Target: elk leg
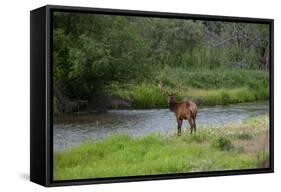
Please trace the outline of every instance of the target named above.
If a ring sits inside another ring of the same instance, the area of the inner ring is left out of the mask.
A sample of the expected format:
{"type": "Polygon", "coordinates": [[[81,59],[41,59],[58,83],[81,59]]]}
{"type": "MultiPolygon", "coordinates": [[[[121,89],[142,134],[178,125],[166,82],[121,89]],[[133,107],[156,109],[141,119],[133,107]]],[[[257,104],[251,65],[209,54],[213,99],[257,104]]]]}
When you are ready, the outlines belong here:
{"type": "Polygon", "coordinates": [[[190,134],[192,134],[193,130],[193,123],[191,118],[189,118],[188,121],[190,125],[190,134]]]}
{"type": "Polygon", "coordinates": [[[179,119],[177,120],[178,128],[178,136],[181,136],[181,133],[182,121],[183,120],[179,119]]]}
{"type": "Polygon", "coordinates": [[[196,119],[194,117],[193,122],[194,131],[196,134],[196,119]]]}

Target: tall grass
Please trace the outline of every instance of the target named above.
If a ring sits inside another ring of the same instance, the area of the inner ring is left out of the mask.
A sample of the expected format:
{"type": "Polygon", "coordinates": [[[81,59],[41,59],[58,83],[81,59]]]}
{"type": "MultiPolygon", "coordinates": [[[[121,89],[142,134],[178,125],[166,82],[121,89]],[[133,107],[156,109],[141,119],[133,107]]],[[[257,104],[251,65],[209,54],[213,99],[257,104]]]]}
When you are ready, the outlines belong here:
{"type": "MultiPolygon", "coordinates": [[[[240,87],[242,88],[225,89],[227,88],[213,89],[208,89],[188,88],[184,89],[178,93],[177,99],[180,100],[186,97],[196,102],[200,105],[206,105],[210,106],[215,105],[225,105],[237,103],[251,102],[255,101],[266,100],[269,98],[269,92],[268,88],[253,89],[246,87],[240,87]]],[[[129,85],[125,90],[120,89],[114,93],[113,91],[114,96],[120,97],[120,98],[132,100],[131,108],[137,109],[160,108],[167,108],[167,99],[165,95],[161,93],[161,91],[157,85],[143,83],[138,85],[129,85]]]]}
{"type": "MultiPolygon", "coordinates": [[[[54,180],[76,179],[95,178],[124,176],[141,175],[149,175],[175,173],[226,170],[257,168],[266,164],[260,160],[261,155],[257,156],[262,153],[265,147],[258,148],[253,152],[248,152],[249,142],[260,143],[256,138],[260,135],[264,134],[268,128],[268,116],[264,116],[246,122],[241,125],[229,125],[222,127],[213,128],[207,127],[200,127],[197,133],[192,135],[185,133],[180,137],[173,135],[169,135],[163,136],[155,134],[150,135],[140,138],[135,138],[124,135],[114,135],[96,143],[89,141],[77,147],[54,153],[54,180]],[[246,138],[237,136],[243,134],[252,136],[246,138]],[[239,144],[241,141],[247,143],[239,144]]],[[[268,153],[263,153],[262,161],[268,160],[268,153]]]]}
{"type": "Polygon", "coordinates": [[[220,68],[211,70],[209,69],[202,69],[182,68],[180,67],[176,68],[172,68],[167,66],[157,70],[154,77],[155,81],[161,81],[170,86],[181,85],[189,87],[204,89],[231,88],[248,87],[250,88],[267,87],[269,86],[269,73],[265,71],[256,70],[234,69],[220,68]]]}
{"type": "Polygon", "coordinates": [[[158,86],[160,80],[167,87],[169,91],[174,91],[179,85],[182,89],[178,94],[178,99],[182,99],[185,97],[192,99],[203,105],[224,105],[236,103],[249,102],[261,100],[267,100],[269,97],[269,74],[263,71],[243,70],[228,70],[220,69],[208,71],[202,71],[191,70],[190,72],[186,69],[165,67],[164,69],[158,70],[152,78],[152,80],[144,82],[139,82],[125,83],[121,85],[112,83],[108,88],[113,96],[131,100],[132,102],[131,108],[141,109],[152,108],[165,108],[167,105],[166,95],[162,94],[158,86]]]}

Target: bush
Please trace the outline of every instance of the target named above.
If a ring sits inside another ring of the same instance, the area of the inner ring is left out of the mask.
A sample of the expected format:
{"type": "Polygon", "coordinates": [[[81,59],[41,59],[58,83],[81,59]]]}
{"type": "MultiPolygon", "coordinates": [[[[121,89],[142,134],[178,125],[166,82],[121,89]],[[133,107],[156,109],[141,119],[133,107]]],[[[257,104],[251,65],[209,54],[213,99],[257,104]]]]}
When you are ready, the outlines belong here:
{"type": "Polygon", "coordinates": [[[224,151],[228,151],[232,149],[233,147],[232,143],[231,142],[228,138],[221,136],[217,138],[215,138],[212,142],[212,146],[217,149],[224,151]]]}

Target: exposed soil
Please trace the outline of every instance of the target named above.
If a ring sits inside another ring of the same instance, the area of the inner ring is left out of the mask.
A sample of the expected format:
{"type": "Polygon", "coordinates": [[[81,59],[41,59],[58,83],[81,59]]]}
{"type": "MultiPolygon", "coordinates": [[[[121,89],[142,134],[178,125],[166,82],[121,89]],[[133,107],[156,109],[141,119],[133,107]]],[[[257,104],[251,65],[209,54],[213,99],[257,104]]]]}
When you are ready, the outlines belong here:
{"type": "Polygon", "coordinates": [[[256,136],[251,139],[245,140],[237,140],[233,141],[233,144],[238,147],[243,147],[243,150],[248,153],[257,153],[261,151],[268,152],[269,152],[269,136],[268,132],[265,132],[261,134],[256,136]]]}

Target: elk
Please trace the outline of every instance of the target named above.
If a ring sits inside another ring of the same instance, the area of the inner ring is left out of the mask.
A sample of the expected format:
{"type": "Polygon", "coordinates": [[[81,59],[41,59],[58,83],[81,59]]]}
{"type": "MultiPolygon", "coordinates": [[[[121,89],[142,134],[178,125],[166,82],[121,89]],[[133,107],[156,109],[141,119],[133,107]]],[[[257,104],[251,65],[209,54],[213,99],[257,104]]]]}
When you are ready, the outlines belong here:
{"type": "Polygon", "coordinates": [[[190,127],[190,134],[192,134],[194,129],[194,132],[196,132],[196,123],[197,109],[197,105],[193,102],[187,99],[183,100],[184,101],[177,102],[175,98],[180,89],[180,87],[178,87],[176,92],[168,92],[168,91],[164,89],[163,84],[161,81],[159,85],[161,91],[167,96],[168,104],[170,111],[174,112],[177,122],[177,132],[178,136],[181,136],[181,129],[183,120],[188,120],[190,127]]]}

